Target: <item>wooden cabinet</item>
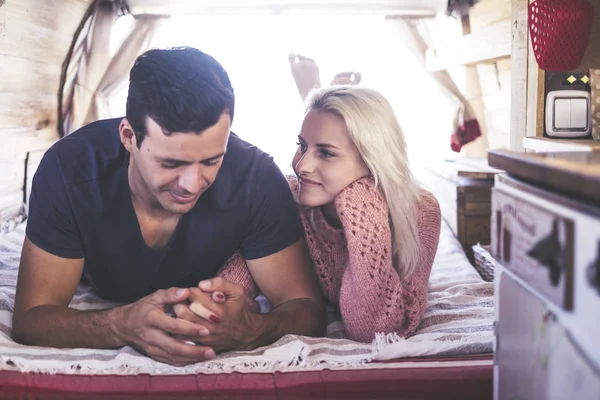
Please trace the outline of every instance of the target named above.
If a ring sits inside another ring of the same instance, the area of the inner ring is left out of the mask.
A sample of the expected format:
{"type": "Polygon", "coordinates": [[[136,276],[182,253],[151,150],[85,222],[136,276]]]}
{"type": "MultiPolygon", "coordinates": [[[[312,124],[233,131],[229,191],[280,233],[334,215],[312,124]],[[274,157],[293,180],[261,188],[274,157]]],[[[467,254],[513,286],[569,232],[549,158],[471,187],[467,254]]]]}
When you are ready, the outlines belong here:
{"type": "Polygon", "coordinates": [[[473,255],[472,246],[478,243],[487,246],[490,242],[491,191],[494,184],[494,175],[500,171],[490,169],[481,159],[463,159],[459,161],[441,163],[431,169],[432,177],[432,189],[438,200],[443,217],[462,245],[469,259],[473,264],[473,255]]]}
{"type": "Polygon", "coordinates": [[[495,154],[490,157],[490,164],[505,169],[510,175],[497,175],[492,193],[491,252],[496,262],[495,279],[496,329],[497,338],[495,352],[495,399],[600,399],[600,265],[600,175],[597,169],[599,164],[591,161],[593,153],[584,153],[577,157],[577,153],[549,153],[545,158],[538,153],[518,154],[495,154]]]}

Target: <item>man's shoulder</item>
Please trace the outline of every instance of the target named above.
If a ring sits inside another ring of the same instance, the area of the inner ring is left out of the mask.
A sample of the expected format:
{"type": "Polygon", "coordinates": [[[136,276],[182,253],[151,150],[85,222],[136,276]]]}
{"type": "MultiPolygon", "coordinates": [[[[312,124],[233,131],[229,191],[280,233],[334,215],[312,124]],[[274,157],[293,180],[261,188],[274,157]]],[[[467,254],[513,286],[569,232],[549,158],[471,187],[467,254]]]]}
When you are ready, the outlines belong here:
{"type": "Polygon", "coordinates": [[[252,178],[259,177],[269,170],[279,170],[277,166],[273,161],[273,157],[254,145],[242,139],[238,136],[232,133],[230,137],[227,149],[227,153],[224,160],[225,174],[223,175],[228,175],[228,179],[239,180],[246,182],[252,178]]]}
{"type": "Polygon", "coordinates": [[[222,208],[238,207],[243,203],[247,208],[257,201],[257,192],[261,193],[280,190],[282,185],[288,186],[278,166],[273,160],[272,156],[234,134],[231,134],[223,164],[211,189],[215,200],[222,208]]]}
{"type": "Polygon", "coordinates": [[[121,118],[95,121],[79,129],[56,142],[50,149],[56,158],[62,176],[66,184],[75,184],[92,180],[99,179],[106,171],[118,166],[126,159],[126,152],[120,141],[118,129],[121,118]]]}

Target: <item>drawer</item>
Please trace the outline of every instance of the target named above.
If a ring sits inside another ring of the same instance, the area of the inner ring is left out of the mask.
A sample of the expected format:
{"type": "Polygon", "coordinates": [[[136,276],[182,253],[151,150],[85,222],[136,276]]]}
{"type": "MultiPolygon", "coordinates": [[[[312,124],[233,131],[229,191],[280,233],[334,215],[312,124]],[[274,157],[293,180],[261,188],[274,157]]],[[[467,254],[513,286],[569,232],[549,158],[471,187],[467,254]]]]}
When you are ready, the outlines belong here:
{"type": "Polygon", "coordinates": [[[539,205],[514,196],[495,188],[492,194],[492,222],[491,226],[492,246],[491,251],[495,259],[505,267],[513,272],[548,299],[560,307],[570,311],[573,307],[574,255],[574,224],[572,219],[561,216],[539,205]]]}
{"type": "Polygon", "coordinates": [[[574,399],[597,399],[600,392],[600,374],[590,359],[591,354],[585,354],[577,343],[577,333],[569,330],[564,324],[565,320],[551,311],[545,303],[518,282],[511,274],[500,268],[496,276],[498,281],[497,292],[498,319],[496,328],[497,338],[495,353],[495,383],[496,399],[549,399],[553,400],[574,399]]]}

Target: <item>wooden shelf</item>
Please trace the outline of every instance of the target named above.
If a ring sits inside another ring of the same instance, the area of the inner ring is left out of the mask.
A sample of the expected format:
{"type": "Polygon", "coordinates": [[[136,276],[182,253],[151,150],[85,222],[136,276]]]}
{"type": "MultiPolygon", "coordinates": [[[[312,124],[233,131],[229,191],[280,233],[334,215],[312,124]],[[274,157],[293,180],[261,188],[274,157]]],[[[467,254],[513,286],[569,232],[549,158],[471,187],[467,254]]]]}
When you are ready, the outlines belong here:
{"type": "Polygon", "coordinates": [[[539,152],[552,152],[563,151],[567,152],[572,151],[600,151],[600,141],[596,140],[559,139],[555,139],[543,137],[525,137],[522,144],[523,148],[539,152]]]}
{"type": "Polygon", "coordinates": [[[442,48],[428,48],[426,54],[426,66],[429,71],[439,71],[454,66],[472,65],[484,62],[492,62],[501,59],[510,57],[511,53],[511,20],[503,20],[487,27],[482,28],[480,32],[468,34],[464,36],[452,44],[449,43],[442,48]]]}

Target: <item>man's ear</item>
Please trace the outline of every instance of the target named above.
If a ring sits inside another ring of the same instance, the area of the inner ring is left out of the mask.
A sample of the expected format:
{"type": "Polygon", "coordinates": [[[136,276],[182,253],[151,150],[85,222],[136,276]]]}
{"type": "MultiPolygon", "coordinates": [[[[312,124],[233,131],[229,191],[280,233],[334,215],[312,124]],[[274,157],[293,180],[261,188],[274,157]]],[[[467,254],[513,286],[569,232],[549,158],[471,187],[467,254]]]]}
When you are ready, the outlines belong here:
{"type": "Polygon", "coordinates": [[[128,120],[124,118],[119,125],[119,129],[120,139],[123,145],[127,151],[131,153],[137,145],[137,139],[133,130],[128,120]]]}

